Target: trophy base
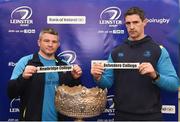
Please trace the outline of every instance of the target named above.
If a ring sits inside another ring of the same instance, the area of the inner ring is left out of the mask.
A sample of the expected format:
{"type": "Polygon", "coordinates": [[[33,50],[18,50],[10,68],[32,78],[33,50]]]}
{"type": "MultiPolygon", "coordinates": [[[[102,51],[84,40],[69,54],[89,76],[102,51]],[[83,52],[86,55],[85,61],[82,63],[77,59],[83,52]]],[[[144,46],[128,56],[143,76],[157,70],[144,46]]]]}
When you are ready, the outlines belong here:
{"type": "Polygon", "coordinates": [[[83,119],[84,118],[77,118],[76,117],[75,122],[84,122],[83,119]]]}

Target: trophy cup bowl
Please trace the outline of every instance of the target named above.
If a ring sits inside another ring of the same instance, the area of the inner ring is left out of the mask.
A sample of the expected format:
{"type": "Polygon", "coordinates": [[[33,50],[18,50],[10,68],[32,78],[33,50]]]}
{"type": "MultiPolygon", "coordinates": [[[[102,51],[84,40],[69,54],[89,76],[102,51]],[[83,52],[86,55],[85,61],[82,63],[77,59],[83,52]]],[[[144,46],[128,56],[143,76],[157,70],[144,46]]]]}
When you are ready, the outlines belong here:
{"type": "Polygon", "coordinates": [[[65,85],[61,85],[63,86],[60,86],[56,89],[55,104],[57,111],[64,115],[75,118],[79,120],[81,120],[84,118],[88,118],[100,115],[105,109],[106,108],[107,94],[107,89],[102,89],[97,87],[91,88],[90,89],[80,85],[78,86],[70,87],[65,85]]]}

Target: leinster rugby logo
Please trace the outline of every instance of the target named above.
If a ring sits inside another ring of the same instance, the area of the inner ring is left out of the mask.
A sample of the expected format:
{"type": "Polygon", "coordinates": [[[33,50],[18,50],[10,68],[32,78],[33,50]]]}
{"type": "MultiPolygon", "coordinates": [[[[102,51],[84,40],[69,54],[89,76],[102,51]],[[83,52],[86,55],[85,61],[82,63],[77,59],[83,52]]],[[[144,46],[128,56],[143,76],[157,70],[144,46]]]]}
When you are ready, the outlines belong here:
{"type": "Polygon", "coordinates": [[[19,7],[13,10],[11,14],[11,18],[10,23],[13,24],[20,24],[20,26],[28,26],[29,24],[33,24],[33,20],[30,19],[32,15],[32,9],[30,7],[26,6],[23,6],[19,7]]]}
{"type": "Polygon", "coordinates": [[[65,59],[69,64],[71,64],[75,62],[76,58],[76,53],[74,51],[68,50],[66,51],[61,52],[63,53],[58,54],[58,57],[61,58],[65,59]]]}
{"type": "Polygon", "coordinates": [[[117,7],[109,7],[105,9],[101,12],[100,17],[100,18],[106,20],[104,19],[108,20],[106,19],[112,20],[116,20],[121,16],[121,12],[119,8],[117,7]]]}
{"type": "Polygon", "coordinates": [[[105,9],[101,12],[100,17],[99,24],[112,25],[118,25],[122,24],[122,21],[117,19],[121,18],[120,17],[121,15],[121,10],[117,7],[109,7],[105,9]]]}
{"type": "Polygon", "coordinates": [[[10,103],[10,107],[9,112],[12,113],[19,112],[19,106],[20,98],[15,98],[13,99],[12,99],[10,103]]]}
{"type": "Polygon", "coordinates": [[[107,107],[104,112],[104,113],[108,113],[109,116],[113,116],[115,113],[114,104],[114,100],[113,102],[114,95],[108,95],[107,98],[107,107]]]}
{"type": "Polygon", "coordinates": [[[20,7],[19,7],[14,10],[13,11],[11,14],[11,18],[13,18],[17,17],[21,19],[23,20],[28,19],[32,16],[32,9],[30,7],[26,6],[22,6],[20,7]],[[20,17],[18,17],[18,16],[19,16],[20,17]]]}

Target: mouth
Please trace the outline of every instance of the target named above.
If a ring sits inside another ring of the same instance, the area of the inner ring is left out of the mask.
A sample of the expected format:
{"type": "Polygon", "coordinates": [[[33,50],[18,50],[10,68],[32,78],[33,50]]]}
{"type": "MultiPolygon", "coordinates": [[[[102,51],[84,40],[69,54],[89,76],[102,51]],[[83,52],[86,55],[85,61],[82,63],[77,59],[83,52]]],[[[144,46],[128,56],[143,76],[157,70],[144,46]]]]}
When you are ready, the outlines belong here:
{"type": "Polygon", "coordinates": [[[47,49],[47,51],[52,52],[54,50],[52,49],[47,49]]]}
{"type": "Polygon", "coordinates": [[[129,34],[135,34],[137,32],[135,31],[129,31],[129,34]]]}
{"type": "Polygon", "coordinates": [[[129,33],[135,33],[137,31],[133,30],[130,30],[129,33]]]}

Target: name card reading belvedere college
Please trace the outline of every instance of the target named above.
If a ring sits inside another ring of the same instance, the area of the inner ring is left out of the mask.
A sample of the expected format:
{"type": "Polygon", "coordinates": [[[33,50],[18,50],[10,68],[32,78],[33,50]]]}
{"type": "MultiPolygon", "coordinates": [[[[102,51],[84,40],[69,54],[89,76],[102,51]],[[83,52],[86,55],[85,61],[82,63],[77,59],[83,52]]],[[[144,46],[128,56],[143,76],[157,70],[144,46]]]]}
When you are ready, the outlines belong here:
{"type": "Polygon", "coordinates": [[[92,60],[91,62],[91,66],[92,65],[96,63],[99,63],[103,65],[105,67],[103,68],[110,69],[138,69],[140,64],[141,63],[136,62],[132,63],[133,62],[125,62],[121,63],[123,62],[117,63],[109,63],[105,60],[92,60]]]}

